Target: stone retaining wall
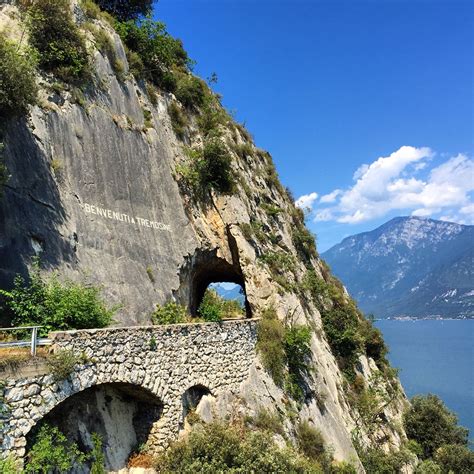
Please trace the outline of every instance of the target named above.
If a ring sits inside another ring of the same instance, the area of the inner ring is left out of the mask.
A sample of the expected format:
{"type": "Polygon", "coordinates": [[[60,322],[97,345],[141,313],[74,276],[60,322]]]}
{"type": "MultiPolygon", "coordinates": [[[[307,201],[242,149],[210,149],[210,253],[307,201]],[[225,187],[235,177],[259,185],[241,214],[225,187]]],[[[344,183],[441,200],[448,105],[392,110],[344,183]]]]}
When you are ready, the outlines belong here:
{"type": "Polygon", "coordinates": [[[1,451],[3,455],[10,453],[21,458],[25,455],[26,437],[31,428],[57,405],[69,397],[86,389],[100,384],[127,383],[139,386],[157,397],[163,405],[163,413],[151,430],[148,443],[153,450],[160,450],[177,436],[183,415],[182,398],[185,391],[194,385],[204,385],[215,397],[224,392],[237,393],[240,385],[248,376],[251,365],[255,358],[256,330],[256,320],[240,320],[211,323],[72,331],[52,334],[54,350],[67,349],[87,356],[91,361],[77,367],[65,381],[55,382],[51,374],[16,380],[8,380],[5,387],[3,399],[6,410],[0,435],[1,451]]]}

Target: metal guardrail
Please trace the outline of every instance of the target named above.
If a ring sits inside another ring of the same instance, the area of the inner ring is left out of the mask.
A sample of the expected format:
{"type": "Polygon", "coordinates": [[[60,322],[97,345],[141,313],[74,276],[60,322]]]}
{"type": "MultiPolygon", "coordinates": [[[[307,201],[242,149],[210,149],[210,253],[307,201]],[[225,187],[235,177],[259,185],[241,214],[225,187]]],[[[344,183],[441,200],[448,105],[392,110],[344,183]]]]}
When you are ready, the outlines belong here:
{"type": "Polygon", "coordinates": [[[38,337],[38,330],[44,326],[23,326],[25,327],[20,327],[0,328],[0,332],[7,331],[31,330],[31,339],[27,340],[6,342],[0,342],[0,348],[25,347],[30,347],[32,356],[36,356],[37,348],[38,346],[42,346],[51,345],[52,342],[51,339],[44,338],[40,339],[38,337]]]}

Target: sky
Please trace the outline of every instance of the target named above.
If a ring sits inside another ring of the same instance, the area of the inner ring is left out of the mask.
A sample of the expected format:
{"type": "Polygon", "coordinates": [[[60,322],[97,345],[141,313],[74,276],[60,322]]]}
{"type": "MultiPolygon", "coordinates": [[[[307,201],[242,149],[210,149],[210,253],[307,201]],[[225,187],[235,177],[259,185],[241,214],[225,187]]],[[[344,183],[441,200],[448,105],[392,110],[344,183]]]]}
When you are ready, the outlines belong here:
{"type": "Polygon", "coordinates": [[[474,224],[474,122],[473,116],[474,6],[473,1],[401,0],[160,0],[155,7],[155,17],[165,22],[171,35],[181,38],[190,57],[196,61],[195,72],[205,79],[216,72],[219,82],[212,88],[223,95],[223,103],[251,132],[257,145],[271,153],[283,184],[291,189],[299,206],[306,209],[308,227],[317,235],[318,249],[322,252],[349,235],[374,229],[394,216],[414,215],[474,224]]]}

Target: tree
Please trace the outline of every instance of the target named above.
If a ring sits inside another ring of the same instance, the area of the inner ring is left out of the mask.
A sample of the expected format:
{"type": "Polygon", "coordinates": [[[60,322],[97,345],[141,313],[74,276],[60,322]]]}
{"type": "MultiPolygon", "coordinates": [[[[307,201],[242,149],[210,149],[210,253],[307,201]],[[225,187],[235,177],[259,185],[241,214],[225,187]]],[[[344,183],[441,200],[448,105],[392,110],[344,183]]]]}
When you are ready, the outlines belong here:
{"type": "Polygon", "coordinates": [[[152,9],[153,0],[96,0],[100,8],[108,12],[121,21],[134,20],[151,13],[152,9]]]}
{"type": "Polygon", "coordinates": [[[404,416],[404,420],[405,428],[408,438],[417,441],[423,450],[423,459],[431,458],[438,449],[444,445],[452,444],[456,445],[467,446],[468,430],[458,425],[458,420],[456,415],[450,411],[438,397],[429,393],[427,396],[415,396],[412,400],[412,404],[404,416]]]}
{"type": "Polygon", "coordinates": [[[466,446],[455,444],[450,445],[444,445],[436,451],[434,458],[437,464],[442,467],[442,472],[452,472],[458,474],[472,474],[474,471],[474,452],[470,451],[466,446]]]}
{"type": "MultiPolygon", "coordinates": [[[[37,89],[35,78],[36,57],[33,51],[20,49],[18,44],[8,40],[4,34],[0,32],[0,118],[3,119],[25,112],[29,104],[34,103],[36,99],[37,89]]],[[[0,163],[0,176],[2,173],[0,163]]]]}

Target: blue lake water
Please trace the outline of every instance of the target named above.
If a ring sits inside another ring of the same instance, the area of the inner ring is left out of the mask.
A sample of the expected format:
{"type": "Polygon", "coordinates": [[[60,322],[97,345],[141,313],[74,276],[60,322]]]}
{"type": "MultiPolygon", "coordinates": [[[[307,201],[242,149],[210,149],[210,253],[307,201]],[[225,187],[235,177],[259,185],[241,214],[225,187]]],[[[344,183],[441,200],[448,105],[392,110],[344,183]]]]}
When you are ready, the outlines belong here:
{"type": "Polygon", "coordinates": [[[457,413],[461,425],[470,429],[470,440],[474,439],[474,320],[448,320],[396,321],[381,320],[376,322],[376,326],[383,332],[385,340],[390,349],[389,359],[393,366],[400,369],[400,378],[406,393],[410,397],[417,394],[433,393],[439,396],[451,410],[457,413]]]}

